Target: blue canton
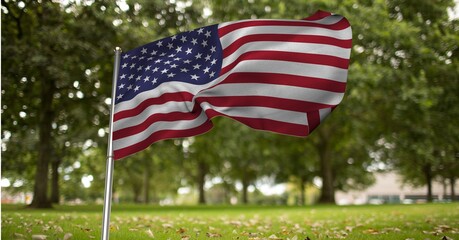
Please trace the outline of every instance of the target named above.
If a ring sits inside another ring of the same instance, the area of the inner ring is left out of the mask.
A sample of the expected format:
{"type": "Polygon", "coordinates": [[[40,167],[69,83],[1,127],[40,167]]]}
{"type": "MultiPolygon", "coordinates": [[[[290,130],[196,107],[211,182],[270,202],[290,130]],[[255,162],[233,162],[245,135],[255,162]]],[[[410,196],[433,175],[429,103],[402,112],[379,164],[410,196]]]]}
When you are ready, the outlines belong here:
{"type": "Polygon", "coordinates": [[[129,51],[122,54],[121,58],[115,103],[127,101],[133,98],[138,94],[142,92],[154,89],[164,82],[170,82],[175,81],[179,84],[183,82],[199,85],[205,84],[217,78],[221,69],[222,54],[217,25],[212,25],[176,35],[153,42],[129,51]]]}

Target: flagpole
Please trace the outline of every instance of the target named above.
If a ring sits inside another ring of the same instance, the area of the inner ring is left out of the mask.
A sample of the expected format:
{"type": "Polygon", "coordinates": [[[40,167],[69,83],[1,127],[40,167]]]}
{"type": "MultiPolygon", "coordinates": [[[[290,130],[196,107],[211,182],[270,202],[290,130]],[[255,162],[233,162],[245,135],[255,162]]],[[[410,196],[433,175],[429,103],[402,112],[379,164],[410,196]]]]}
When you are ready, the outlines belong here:
{"type": "Polygon", "coordinates": [[[115,49],[115,56],[113,76],[111,100],[110,115],[109,129],[108,140],[107,155],[106,164],[105,185],[104,198],[103,217],[101,237],[102,240],[109,240],[110,218],[112,198],[113,173],[114,169],[114,161],[112,141],[113,129],[113,121],[114,111],[116,92],[117,79],[119,74],[120,60],[121,52],[122,52],[121,48],[117,47],[115,49]]]}

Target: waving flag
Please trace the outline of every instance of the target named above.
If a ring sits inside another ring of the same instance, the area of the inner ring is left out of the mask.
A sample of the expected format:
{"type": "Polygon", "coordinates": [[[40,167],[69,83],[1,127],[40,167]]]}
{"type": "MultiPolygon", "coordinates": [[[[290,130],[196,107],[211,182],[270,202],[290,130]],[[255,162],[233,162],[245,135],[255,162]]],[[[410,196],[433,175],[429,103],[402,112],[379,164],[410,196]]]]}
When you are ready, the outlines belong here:
{"type": "Polygon", "coordinates": [[[204,133],[212,128],[211,118],[218,116],[226,116],[256,129],[297,136],[306,136],[341,102],[345,90],[352,38],[351,28],[347,20],[341,16],[320,11],[310,17],[302,20],[246,20],[230,22],[204,27],[153,42],[124,53],[121,59],[115,102],[113,142],[115,160],[143,150],[156,141],[172,138],[187,137],[204,133]]]}

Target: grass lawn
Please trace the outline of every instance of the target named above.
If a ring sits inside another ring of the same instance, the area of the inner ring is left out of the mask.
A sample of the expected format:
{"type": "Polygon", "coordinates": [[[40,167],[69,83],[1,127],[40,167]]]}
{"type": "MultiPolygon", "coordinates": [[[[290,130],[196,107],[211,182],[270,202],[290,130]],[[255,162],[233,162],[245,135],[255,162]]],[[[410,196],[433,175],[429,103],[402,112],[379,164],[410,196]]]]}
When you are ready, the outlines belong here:
{"type": "MultiPolygon", "coordinates": [[[[269,239],[293,239],[297,240],[312,239],[393,239],[399,240],[452,239],[459,240],[459,202],[448,204],[390,205],[370,206],[345,206],[272,207],[250,206],[161,207],[138,205],[114,205],[112,209],[110,239],[269,239]]],[[[51,210],[35,210],[16,205],[2,205],[1,238],[7,239],[99,239],[102,213],[102,206],[57,206],[51,210]]]]}

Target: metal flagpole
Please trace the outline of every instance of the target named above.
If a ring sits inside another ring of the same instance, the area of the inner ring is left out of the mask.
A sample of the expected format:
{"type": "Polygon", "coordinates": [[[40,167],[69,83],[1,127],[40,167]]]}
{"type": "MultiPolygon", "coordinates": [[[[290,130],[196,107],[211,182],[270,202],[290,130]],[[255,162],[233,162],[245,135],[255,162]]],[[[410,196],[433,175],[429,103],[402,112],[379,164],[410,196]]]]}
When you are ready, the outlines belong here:
{"type": "Polygon", "coordinates": [[[102,240],[109,240],[110,218],[112,198],[113,173],[114,169],[114,161],[112,141],[113,129],[113,121],[114,111],[117,80],[119,72],[120,62],[120,58],[122,50],[118,46],[115,49],[115,56],[112,89],[111,100],[110,117],[109,128],[107,153],[105,181],[104,202],[103,213],[103,217],[101,237],[102,240]]]}

